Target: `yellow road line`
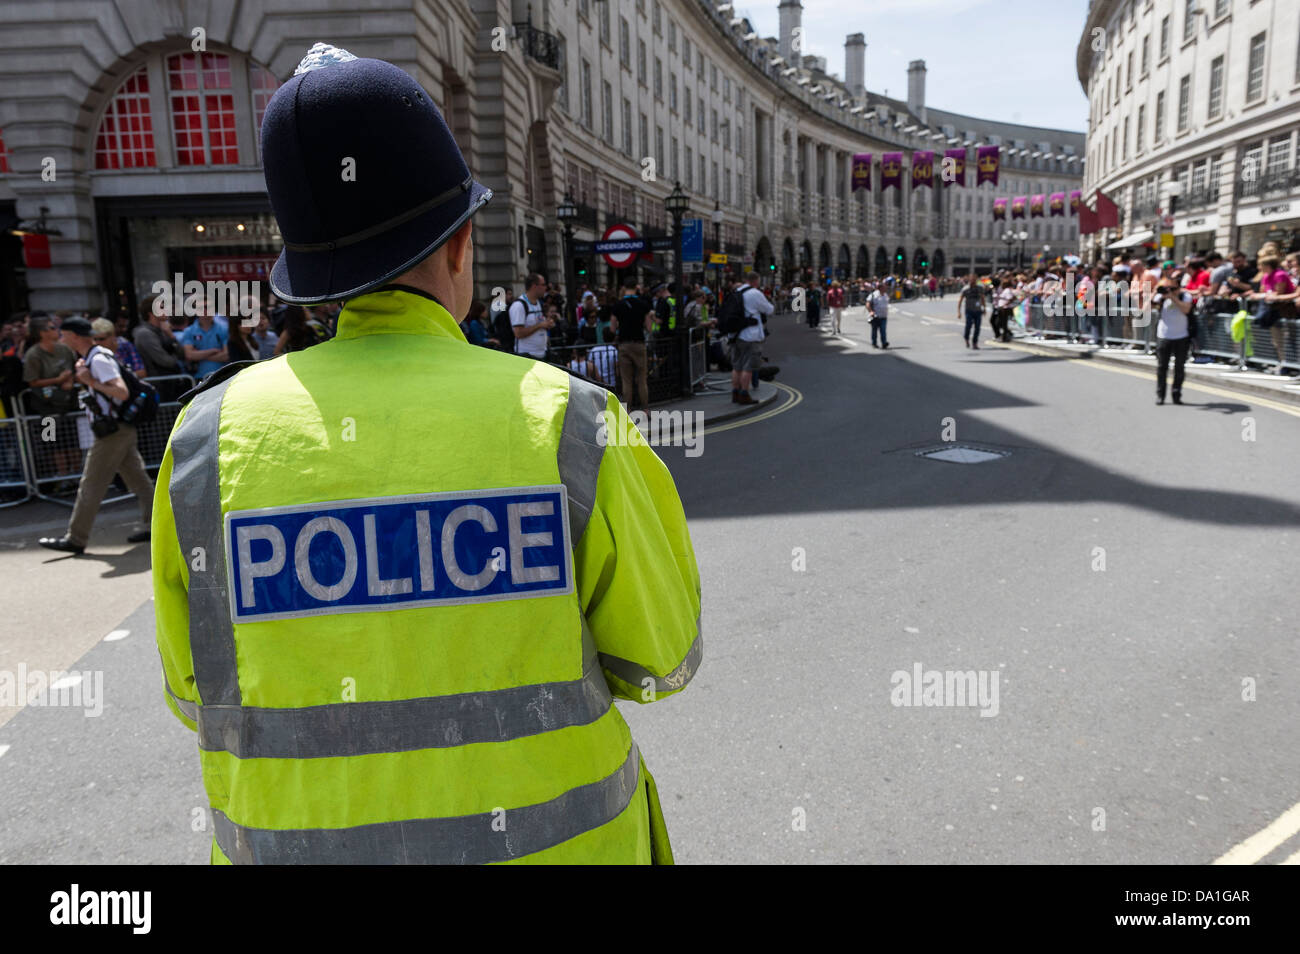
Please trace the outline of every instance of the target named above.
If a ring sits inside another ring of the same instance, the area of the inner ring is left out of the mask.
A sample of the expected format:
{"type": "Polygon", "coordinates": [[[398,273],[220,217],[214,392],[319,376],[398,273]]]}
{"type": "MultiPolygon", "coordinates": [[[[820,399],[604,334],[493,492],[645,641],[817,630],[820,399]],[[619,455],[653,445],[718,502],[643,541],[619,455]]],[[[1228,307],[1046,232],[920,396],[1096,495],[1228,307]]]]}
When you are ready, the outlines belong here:
{"type": "Polygon", "coordinates": [[[1213,862],[1214,865],[1250,865],[1260,860],[1281,845],[1300,830],[1300,803],[1297,803],[1266,828],[1242,842],[1213,862]]]}
{"type": "MultiPolygon", "coordinates": [[[[1222,397],[1232,398],[1271,409],[1300,418],[1300,408],[1283,404],[1255,394],[1232,391],[1193,381],[1190,376],[1184,379],[1184,390],[1192,389],[1222,397]]],[[[1155,377],[1152,372],[1119,366],[1103,360],[1085,360],[1082,366],[1123,374],[1153,382],[1155,377]]],[[[994,344],[994,347],[1017,350],[1028,353],[1045,355],[1078,361],[1073,354],[1058,352],[1052,349],[1040,348],[1016,342],[994,344]]]]}
{"type": "Polygon", "coordinates": [[[707,435],[763,421],[785,412],[800,404],[803,399],[802,393],[793,387],[774,382],[770,382],[772,386],[788,395],[790,399],[776,407],[750,416],[746,416],[736,420],[706,427],[703,433],[707,435]]]}

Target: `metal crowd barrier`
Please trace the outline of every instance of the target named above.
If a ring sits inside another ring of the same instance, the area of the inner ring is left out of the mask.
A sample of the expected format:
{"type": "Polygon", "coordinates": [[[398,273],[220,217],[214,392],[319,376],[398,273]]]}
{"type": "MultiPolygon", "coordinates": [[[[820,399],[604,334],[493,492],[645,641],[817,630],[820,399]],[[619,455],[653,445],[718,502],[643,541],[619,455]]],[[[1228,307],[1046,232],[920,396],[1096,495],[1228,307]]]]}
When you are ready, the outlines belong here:
{"type": "MultiPolygon", "coordinates": [[[[73,505],[87,456],[94,439],[84,410],[50,414],[27,413],[25,392],[15,398],[16,417],[0,421],[0,489],[10,485],[6,477],[11,471],[6,466],[7,442],[3,425],[11,422],[16,433],[12,443],[17,447],[27,493],[20,502],[34,498],[69,506],[73,505]]],[[[178,401],[163,401],[153,421],[137,426],[137,444],[147,469],[156,473],[161,464],[172,427],[181,407],[178,401]]],[[[161,383],[160,393],[180,393],[194,386],[196,380],[190,375],[169,375],[147,378],[148,382],[156,387],[161,383]]],[[[103,499],[106,504],[128,499],[135,495],[128,492],[103,499]]]]}
{"type": "MultiPolygon", "coordinates": [[[[1240,343],[1233,340],[1230,328],[1237,311],[1197,311],[1193,312],[1196,320],[1195,354],[1235,362],[1239,370],[1246,370],[1252,366],[1269,367],[1281,367],[1300,368],[1300,319],[1283,319],[1277,323],[1283,330],[1283,349],[1280,357],[1275,349],[1270,330],[1256,327],[1253,313],[1248,317],[1247,332],[1240,343]]],[[[1142,324],[1142,312],[1122,306],[1110,313],[1088,316],[1075,313],[1070,302],[1048,314],[1042,302],[1033,302],[1028,306],[1026,328],[1028,334],[1046,337],[1062,337],[1069,341],[1098,344],[1103,347],[1120,346],[1135,346],[1147,353],[1155,352],[1158,315],[1152,310],[1148,323],[1142,324]]]]}
{"type": "Polygon", "coordinates": [[[14,506],[26,502],[32,496],[23,426],[18,418],[0,418],[0,492],[4,493],[0,501],[0,508],[14,506]]]}

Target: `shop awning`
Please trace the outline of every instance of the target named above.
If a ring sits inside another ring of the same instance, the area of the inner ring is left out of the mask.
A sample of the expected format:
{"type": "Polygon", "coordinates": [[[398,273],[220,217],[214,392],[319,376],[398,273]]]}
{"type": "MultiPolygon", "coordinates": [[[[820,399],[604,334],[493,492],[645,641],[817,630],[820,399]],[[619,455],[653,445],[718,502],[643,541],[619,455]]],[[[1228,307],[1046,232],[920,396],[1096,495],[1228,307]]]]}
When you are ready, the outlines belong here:
{"type": "Polygon", "coordinates": [[[1124,237],[1113,242],[1106,247],[1109,249],[1119,249],[1137,246],[1152,241],[1155,237],[1153,232],[1149,230],[1145,230],[1124,237]]]}

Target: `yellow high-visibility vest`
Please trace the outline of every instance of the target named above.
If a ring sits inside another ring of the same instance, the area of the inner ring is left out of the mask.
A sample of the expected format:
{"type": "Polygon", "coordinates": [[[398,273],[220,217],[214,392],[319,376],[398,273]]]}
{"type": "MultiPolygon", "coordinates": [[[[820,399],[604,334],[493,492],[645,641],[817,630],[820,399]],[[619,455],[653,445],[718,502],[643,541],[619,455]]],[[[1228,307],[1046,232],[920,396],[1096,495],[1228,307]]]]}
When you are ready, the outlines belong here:
{"type": "Polygon", "coordinates": [[[215,379],[184,406],[157,478],[152,547],[157,634],[168,706],[197,735],[214,830],[214,863],[670,862],[671,856],[654,786],[613,696],[648,703],[678,692],[701,662],[699,573],[672,477],[609,392],[539,361],[472,347],[442,305],[412,290],[386,289],[347,302],[334,340],[215,379]]]}

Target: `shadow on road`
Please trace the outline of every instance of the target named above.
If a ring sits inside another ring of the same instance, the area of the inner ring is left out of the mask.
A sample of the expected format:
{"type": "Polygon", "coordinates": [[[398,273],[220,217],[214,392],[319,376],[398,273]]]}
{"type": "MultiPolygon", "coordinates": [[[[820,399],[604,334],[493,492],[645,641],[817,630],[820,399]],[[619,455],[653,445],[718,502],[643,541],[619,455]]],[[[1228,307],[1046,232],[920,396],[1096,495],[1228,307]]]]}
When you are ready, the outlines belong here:
{"type": "MultiPolygon", "coordinates": [[[[792,341],[781,361],[804,371],[785,380],[804,391],[805,401],[786,414],[708,438],[721,446],[715,459],[706,449],[701,462],[723,461],[708,479],[680,478],[677,483],[688,514],[713,517],[751,517],[767,513],[799,513],[889,508],[985,507],[1010,504],[1061,505],[1102,502],[1121,504],[1204,524],[1279,527],[1300,526],[1300,507],[1288,500],[1252,492],[1198,487],[1195,462],[1220,452],[1170,432],[1178,409],[1148,403],[1146,388],[1109,435],[1099,435],[1095,419],[1082,429],[1078,423],[1094,410],[1066,388],[1058,400],[1042,404],[944,372],[900,355],[896,361],[873,361],[878,352],[829,351],[810,341],[792,341]],[[1192,458],[1178,482],[1147,480],[1105,468],[1107,454],[1113,454],[1119,467],[1134,459],[1127,445],[1161,446],[1177,438],[1168,456],[1192,458]],[[968,414],[982,409],[1040,407],[1060,415],[1060,443],[1055,447],[968,414]],[[956,441],[1010,451],[1010,455],[988,463],[956,466],[916,456],[919,446],[943,446],[942,431],[951,417],[956,441]],[[1088,459],[1065,451],[1076,433],[1088,459]],[[718,481],[724,481],[727,493],[718,493],[718,481]],[[748,449],[737,458],[736,443],[748,449]]],[[[976,363],[1003,363],[1010,368],[1067,359],[1003,352],[1004,358],[978,358],[976,363]]],[[[1229,415],[1252,410],[1250,404],[1218,403],[1192,406],[1229,415]]],[[[663,454],[680,473],[676,451],[663,454]]]]}

